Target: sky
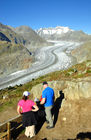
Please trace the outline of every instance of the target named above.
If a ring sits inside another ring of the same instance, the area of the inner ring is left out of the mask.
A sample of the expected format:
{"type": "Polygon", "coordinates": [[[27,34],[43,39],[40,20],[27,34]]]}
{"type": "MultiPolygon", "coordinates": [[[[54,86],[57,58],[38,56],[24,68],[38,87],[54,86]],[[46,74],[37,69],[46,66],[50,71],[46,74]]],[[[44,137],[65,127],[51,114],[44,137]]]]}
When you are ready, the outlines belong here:
{"type": "Polygon", "coordinates": [[[45,28],[52,27],[61,26],[68,27],[74,30],[81,30],[88,34],[91,34],[91,0],[0,0],[0,22],[5,25],[9,25],[15,27],[22,26],[20,25],[25,25],[30,27],[33,29],[45,28]]]}

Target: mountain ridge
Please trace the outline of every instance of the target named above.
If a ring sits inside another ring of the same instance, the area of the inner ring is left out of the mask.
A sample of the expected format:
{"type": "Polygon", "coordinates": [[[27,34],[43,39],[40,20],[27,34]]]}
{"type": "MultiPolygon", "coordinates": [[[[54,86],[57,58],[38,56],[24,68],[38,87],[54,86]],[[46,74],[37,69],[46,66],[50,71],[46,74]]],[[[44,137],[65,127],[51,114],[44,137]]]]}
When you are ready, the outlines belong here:
{"type": "Polygon", "coordinates": [[[91,40],[91,35],[89,35],[85,33],[81,30],[77,31],[71,29],[68,27],[59,26],[52,28],[53,27],[49,28],[41,28],[38,30],[35,31],[42,37],[47,40],[49,39],[54,40],[59,40],[74,41],[78,41],[78,42],[82,41],[83,42],[91,40]]]}
{"type": "MultiPolygon", "coordinates": [[[[38,35],[38,31],[35,31],[28,26],[23,26],[23,25],[19,27],[14,28],[10,26],[4,25],[1,22],[0,24],[0,52],[1,56],[0,57],[2,61],[2,55],[3,57],[3,61],[0,62],[1,67],[0,74],[1,76],[6,73],[7,74],[9,74],[16,71],[19,70],[25,69],[30,67],[32,62],[33,59],[34,61],[34,57],[31,52],[36,52],[34,51],[38,49],[41,47],[46,46],[53,45],[52,43],[48,43],[47,40],[51,40],[66,41],[85,42],[91,40],[91,35],[88,35],[86,34],[82,31],[75,31],[67,27],[58,26],[54,28],[50,27],[51,28],[42,28],[38,30],[41,31],[41,35],[38,35]],[[27,64],[23,64],[23,60],[24,61],[27,60],[27,64]],[[43,30],[46,31],[46,34],[43,33],[43,30]],[[7,63],[7,70],[6,67],[6,61],[7,63]],[[8,56],[9,54],[9,58],[8,56]],[[18,62],[19,60],[19,64],[18,62]],[[15,71],[14,70],[15,68],[15,71]]],[[[88,52],[89,48],[88,49],[86,48],[87,49],[86,52],[88,52]]],[[[78,57],[77,55],[76,59],[78,57]]],[[[79,58],[82,59],[82,58],[83,57],[79,58]]],[[[82,54],[81,56],[83,56],[82,54]]],[[[86,58],[88,58],[87,56],[86,58]]],[[[76,57],[76,54],[75,55],[76,57]]]]}
{"type": "Polygon", "coordinates": [[[39,32],[40,34],[42,30],[46,35],[48,33],[53,34],[57,33],[58,34],[62,33],[66,33],[70,31],[74,31],[68,27],[58,26],[54,27],[50,27],[46,28],[41,28],[35,31],[39,34],[39,32]]]}
{"type": "Polygon", "coordinates": [[[0,23],[0,76],[2,77],[17,71],[25,69],[30,68],[33,60],[34,60],[34,55],[33,57],[32,52],[41,47],[46,46],[51,44],[53,43],[48,43],[47,41],[43,39],[34,31],[29,27],[22,26],[20,27],[14,28],[10,26],[0,23]]]}
{"type": "Polygon", "coordinates": [[[23,37],[15,33],[11,28],[6,25],[3,25],[1,22],[0,25],[0,32],[6,36],[11,42],[16,44],[20,44],[24,45],[26,41],[25,40],[23,37]]]}
{"type": "Polygon", "coordinates": [[[33,29],[28,26],[25,26],[24,25],[14,28],[12,28],[14,32],[18,34],[24,38],[26,40],[25,47],[29,49],[29,50],[33,50],[33,51],[37,49],[38,48],[42,47],[43,46],[51,45],[52,44],[48,42],[43,38],[36,33],[33,29]]]}

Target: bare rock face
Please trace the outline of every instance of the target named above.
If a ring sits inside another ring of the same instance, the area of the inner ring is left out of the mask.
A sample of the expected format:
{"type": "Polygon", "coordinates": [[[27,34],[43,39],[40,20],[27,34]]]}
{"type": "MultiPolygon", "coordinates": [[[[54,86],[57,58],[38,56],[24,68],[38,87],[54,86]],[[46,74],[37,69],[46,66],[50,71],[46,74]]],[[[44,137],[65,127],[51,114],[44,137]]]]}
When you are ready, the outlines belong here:
{"type": "MultiPolygon", "coordinates": [[[[63,89],[63,87],[64,89],[66,85],[64,81],[51,81],[53,82],[48,82],[49,87],[53,88],[55,93],[55,94],[56,99],[59,95],[59,91],[63,89]]],[[[40,98],[41,97],[43,89],[43,87],[42,83],[40,84],[39,84],[33,87],[31,91],[31,94],[32,92],[34,99],[35,97],[40,98]]]]}
{"type": "MultiPolygon", "coordinates": [[[[53,88],[55,93],[55,98],[59,97],[59,92],[62,90],[64,94],[65,99],[68,100],[79,100],[81,98],[87,98],[91,97],[91,77],[84,79],[80,79],[72,81],[63,81],[65,80],[61,81],[56,81],[48,82],[49,87],[53,88]]],[[[34,97],[40,98],[40,97],[42,93],[43,88],[42,83],[38,85],[37,85],[32,88],[31,93],[33,94],[34,98],[36,98],[34,97]]]]}
{"type": "Polygon", "coordinates": [[[87,82],[81,81],[77,82],[78,83],[74,82],[67,82],[67,87],[68,88],[64,89],[65,98],[71,100],[83,98],[87,98],[91,97],[91,82],[85,81],[87,82]]]}

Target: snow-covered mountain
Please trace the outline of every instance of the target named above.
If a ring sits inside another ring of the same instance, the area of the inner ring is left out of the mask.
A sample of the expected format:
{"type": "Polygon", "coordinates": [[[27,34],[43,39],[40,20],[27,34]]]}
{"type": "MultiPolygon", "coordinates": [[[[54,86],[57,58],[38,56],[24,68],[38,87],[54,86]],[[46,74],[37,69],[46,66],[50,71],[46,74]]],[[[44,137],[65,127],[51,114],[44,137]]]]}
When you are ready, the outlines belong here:
{"type": "Polygon", "coordinates": [[[84,33],[84,32],[80,30],[81,31],[76,31],[69,28],[69,27],[58,26],[54,28],[50,27],[52,28],[41,28],[37,30],[36,29],[37,34],[41,36],[43,38],[47,40],[58,40],[73,41],[79,41],[77,42],[81,41],[83,42],[86,41],[91,40],[91,35],[88,35],[84,33]]]}
{"type": "Polygon", "coordinates": [[[54,35],[55,34],[59,35],[72,31],[74,30],[72,30],[68,27],[56,26],[58,27],[52,28],[40,28],[40,29],[36,31],[40,36],[45,35],[54,35]]]}
{"type": "Polygon", "coordinates": [[[39,35],[43,38],[48,40],[49,39],[57,40],[59,38],[70,32],[74,31],[72,30],[68,27],[56,26],[58,27],[52,28],[53,27],[47,28],[41,28],[35,32],[39,33],[37,34],[39,35]]]}

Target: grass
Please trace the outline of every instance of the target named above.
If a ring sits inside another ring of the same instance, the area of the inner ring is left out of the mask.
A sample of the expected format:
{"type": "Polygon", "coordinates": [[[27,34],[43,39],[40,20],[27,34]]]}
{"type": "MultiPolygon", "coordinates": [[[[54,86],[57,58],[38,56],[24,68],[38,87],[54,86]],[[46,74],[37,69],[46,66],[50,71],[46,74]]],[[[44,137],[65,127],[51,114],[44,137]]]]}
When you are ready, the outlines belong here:
{"type": "MultiPolygon", "coordinates": [[[[17,86],[17,85],[14,87],[10,87],[3,90],[0,90],[0,112],[6,109],[11,106],[13,107],[13,106],[17,105],[18,100],[21,99],[22,93],[26,90],[31,91],[32,87],[43,82],[44,81],[51,81],[55,80],[53,81],[60,80],[69,80],[74,79],[81,78],[89,76],[91,76],[91,67],[90,67],[86,65],[89,61],[90,64],[91,60],[90,60],[79,64],[77,64],[68,69],[69,70],[59,71],[53,72],[49,74],[47,74],[36,79],[34,79],[30,82],[27,83],[23,85],[17,86]],[[5,99],[2,98],[6,95],[7,95],[7,98],[5,99]]],[[[32,97],[30,98],[33,98],[33,95],[31,95],[32,97]]]]}

